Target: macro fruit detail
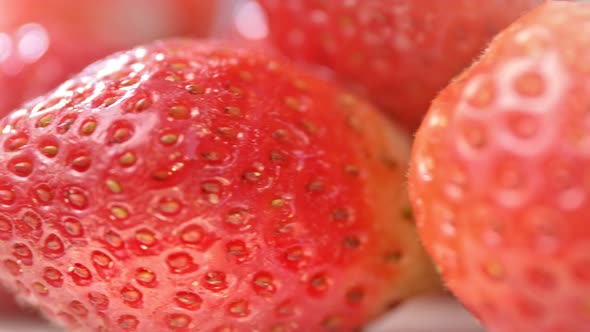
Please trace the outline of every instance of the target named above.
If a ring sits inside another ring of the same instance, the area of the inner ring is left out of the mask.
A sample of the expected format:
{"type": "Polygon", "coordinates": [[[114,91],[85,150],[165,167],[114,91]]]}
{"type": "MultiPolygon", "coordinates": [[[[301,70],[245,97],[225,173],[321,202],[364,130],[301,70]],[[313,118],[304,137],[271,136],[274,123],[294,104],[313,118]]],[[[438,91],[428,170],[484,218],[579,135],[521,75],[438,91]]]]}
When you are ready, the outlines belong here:
{"type": "Polygon", "coordinates": [[[52,92],[18,109],[0,122],[0,280],[28,302],[40,307],[49,318],[72,329],[120,331],[239,331],[350,330],[407,296],[436,286],[436,280],[415,232],[403,186],[409,147],[406,135],[386,123],[373,107],[327,83],[272,58],[244,49],[232,49],[219,44],[185,40],[161,41],[112,56],[93,65],[52,92]]]}
{"type": "Polygon", "coordinates": [[[521,15],[540,4],[543,0],[496,0],[476,1],[454,0],[439,1],[425,0],[378,0],[332,1],[303,0],[295,1],[272,0],[259,0],[267,15],[269,28],[269,41],[287,56],[307,64],[324,66],[334,71],[335,77],[360,93],[364,94],[406,128],[413,131],[418,127],[432,100],[454,77],[477,57],[496,34],[521,15]]]}
{"type": "Polygon", "coordinates": [[[587,297],[590,278],[589,231],[588,221],[590,145],[588,119],[590,71],[586,57],[590,54],[590,39],[584,31],[590,23],[590,4],[584,3],[550,1],[518,21],[496,38],[481,59],[446,88],[434,102],[417,135],[413,149],[410,176],[410,192],[419,230],[426,247],[440,268],[445,282],[461,301],[478,316],[491,332],[527,331],[545,332],[564,331],[588,331],[590,320],[587,297]]]}

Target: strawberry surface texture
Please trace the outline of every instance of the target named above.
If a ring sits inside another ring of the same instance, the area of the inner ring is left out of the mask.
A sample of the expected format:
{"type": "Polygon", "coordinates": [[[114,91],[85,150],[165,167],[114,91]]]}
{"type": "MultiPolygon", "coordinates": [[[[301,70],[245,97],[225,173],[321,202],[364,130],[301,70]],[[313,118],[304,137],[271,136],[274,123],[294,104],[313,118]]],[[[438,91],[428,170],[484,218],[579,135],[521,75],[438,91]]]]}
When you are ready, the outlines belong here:
{"type": "Polygon", "coordinates": [[[415,130],[436,94],[477,57],[494,35],[500,31],[525,12],[540,4],[543,0],[488,0],[484,1],[464,0],[435,1],[429,0],[356,0],[334,1],[303,0],[299,1],[259,0],[267,15],[270,34],[268,39],[287,56],[300,61],[330,68],[344,82],[369,97],[408,129],[415,130]]]}
{"type": "Polygon", "coordinates": [[[437,279],[418,241],[405,188],[406,163],[409,157],[409,137],[384,119],[375,108],[333,85],[274,58],[243,48],[232,48],[219,43],[177,39],[153,43],[100,60],[53,91],[21,107],[0,122],[0,281],[29,303],[39,307],[54,322],[76,331],[352,331],[380,312],[414,294],[437,288],[437,279]]]}
{"type": "Polygon", "coordinates": [[[587,58],[590,53],[590,3],[556,2],[547,3],[515,23],[496,38],[481,59],[440,94],[433,104],[417,135],[413,150],[410,177],[410,192],[420,234],[427,248],[440,268],[447,285],[482,321],[492,332],[543,332],[590,331],[590,321],[588,296],[590,284],[589,174],[587,170],[590,164],[589,107],[590,69],[587,58]]]}

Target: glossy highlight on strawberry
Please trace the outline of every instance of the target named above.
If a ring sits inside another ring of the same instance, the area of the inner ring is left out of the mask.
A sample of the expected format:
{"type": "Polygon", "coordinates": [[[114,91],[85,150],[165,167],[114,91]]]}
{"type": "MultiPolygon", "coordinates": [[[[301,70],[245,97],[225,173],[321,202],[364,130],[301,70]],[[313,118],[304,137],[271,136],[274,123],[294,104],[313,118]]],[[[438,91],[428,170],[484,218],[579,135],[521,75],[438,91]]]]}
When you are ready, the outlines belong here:
{"type": "Polygon", "coordinates": [[[525,12],[540,4],[543,0],[496,0],[476,1],[454,0],[441,1],[423,0],[368,0],[334,1],[303,0],[295,1],[272,0],[259,0],[267,14],[270,34],[269,40],[287,56],[297,60],[316,65],[325,66],[333,70],[339,79],[367,96],[412,132],[419,124],[436,94],[477,57],[494,35],[500,31],[525,12]]]}
{"type": "Polygon", "coordinates": [[[194,40],[171,40],[158,42],[114,55],[93,65],[54,91],[17,110],[0,122],[0,280],[30,303],[38,306],[52,320],[71,329],[121,331],[253,331],[349,331],[407,296],[438,287],[435,275],[418,242],[405,191],[405,167],[409,152],[408,136],[383,119],[371,105],[284,62],[254,51],[194,40]]]}
{"type": "Polygon", "coordinates": [[[420,233],[427,248],[442,271],[446,284],[482,321],[491,332],[521,332],[587,331],[589,326],[588,295],[590,288],[590,267],[589,186],[590,144],[588,120],[590,69],[587,59],[590,54],[590,37],[586,32],[590,24],[590,3],[551,1],[515,23],[496,38],[481,59],[443,91],[434,102],[416,137],[410,174],[410,191],[420,233]]]}

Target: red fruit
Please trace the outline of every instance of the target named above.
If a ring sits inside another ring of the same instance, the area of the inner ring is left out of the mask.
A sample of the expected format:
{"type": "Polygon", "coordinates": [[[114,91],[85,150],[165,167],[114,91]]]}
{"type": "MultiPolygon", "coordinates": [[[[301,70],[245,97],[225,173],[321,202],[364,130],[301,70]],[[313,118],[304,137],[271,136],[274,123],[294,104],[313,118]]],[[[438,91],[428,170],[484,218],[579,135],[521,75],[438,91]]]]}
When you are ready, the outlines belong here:
{"type": "Polygon", "coordinates": [[[10,315],[16,315],[14,317],[30,319],[37,319],[39,318],[36,311],[23,305],[22,303],[17,303],[14,294],[13,294],[4,288],[0,286],[0,320],[2,320],[10,315]]]}
{"type": "Polygon", "coordinates": [[[0,10],[3,14],[0,18],[0,117],[6,114],[25,101],[37,96],[53,88],[95,60],[122,48],[127,48],[157,38],[181,34],[204,35],[210,22],[215,1],[197,0],[151,1],[148,6],[141,0],[80,0],[76,1],[64,0],[41,1],[33,0],[0,0],[0,10]]]}
{"type": "Polygon", "coordinates": [[[389,305],[437,285],[408,216],[409,203],[404,192],[405,165],[408,151],[408,138],[383,120],[372,107],[331,85],[281,62],[251,51],[185,40],[159,42],[107,58],[89,68],[56,90],[0,122],[0,194],[0,230],[0,279],[28,301],[40,306],[50,318],[70,328],[151,331],[226,331],[299,331],[351,330],[389,305]]]}
{"type": "Polygon", "coordinates": [[[12,294],[2,288],[0,288],[0,315],[4,313],[11,312],[12,312],[18,309],[18,305],[15,302],[12,294]]]}
{"type": "Polygon", "coordinates": [[[590,70],[587,59],[590,54],[590,37],[585,31],[590,25],[590,3],[549,2],[501,33],[478,63],[457,79],[435,100],[416,138],[410,175],[411,195],[422,239],[442,271],[449,288],[495,332],[523,332],[588,331],[590,324],[588,295],[590,291],[590,189],[590,143],[588,113],[590,103],[590,70]]]}
{"type": "Polygon", "coordinates": [[[293,58],[333,69],[340,78],[368,96],[411,130],[417,128],[431,101],[450,79],[471,63],[494,35],[524,12],[543,1],[539,0],[434,1],[430,0],[375,0],[329,1],[306,0],[296,1],[273,0],[260,0],[267,13],[270,29],[270,40],[287,55],[293,58]]]}

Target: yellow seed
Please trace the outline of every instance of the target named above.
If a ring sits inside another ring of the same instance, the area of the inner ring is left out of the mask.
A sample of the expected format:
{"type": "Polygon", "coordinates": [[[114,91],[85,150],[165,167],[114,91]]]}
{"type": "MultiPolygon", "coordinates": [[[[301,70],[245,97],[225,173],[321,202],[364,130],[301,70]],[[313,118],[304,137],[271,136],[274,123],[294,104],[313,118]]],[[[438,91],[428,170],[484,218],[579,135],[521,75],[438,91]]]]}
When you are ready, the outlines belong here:
{"type": "Polygon", "coordinates": [[[43,117],[39,120],[38,126],[40,127],[44,127],[48,126],[53,120],[55,118],[51,115],[47,115],[43,117]]]}
{"type": "Polygon", "coordinates": [[[107,98],[103,103],[103,106],[106,107],[107,107],[115,103],[118,100],[114,97],[109,97],[111,98],[107,98]]]}
{"type": "Polygon", "coordinates": [[[189,113],[186,107],[178,105],[179,106],[174,106],[170,107],[168,112],[169,116],[170,116],[175,119],[183,119],[188,118],[189,114],[189,113]]]}
{"type": "Polygon", "coordinates": [[[127,152],[121,156],[119,161],[122,165],[126,166],[131,165],[136,162],[136,158],[134,154],[130,152],[127,152]]]}
{"type": "Polygon", "coordinates": [[[242,71],[241,73],[240,71],[240,78],[244,80],[245,81],[251,81],[253,80],[253,76],[252,73],[246,71],[242,71]]]}
{"type": "Polygon", "coordinates": [[[308,85],[306,81],[298,79],[294,81],[293,84],[297,89],[302,90],[306,90],[308,89],[308,85]]]}
{"type": "Polygon", "coordinates": [[[300,100],[296,98],[291,96],[287,96],[284,101],[285,105],[295,110],[301,110],[302,106],[302,104],[300,100]]]}
{"type": "Polygon", "coordinates": [[[227,89],[235,95],[240,95],[242,94],[242,90],[234,86],[231,86],[227,89]]]}
{"type": "Polygon", "coordinates": [[[274,199],[271,201],[271,205],[274,207],[280,207],[284,205],[284,200],[280,198],[276,198],[278,199],[274,199]]]}
{"type": "Polygon", "coordinates": [[[122,188],[119,182],[113,179],[107,179],[106,182],[107,187],[114,193],[120,193],[122,192],[122,188]]]}
{"type": "Polygon", "coordinates": [[[145,98],[142,98],[135,103],[135,109],[138,111],[142,111],[144,110],[150,106],[150,102],[149,99],[145,98]]]}
{"type": "Polygon", "coordinates": [[[185,87],[186,91],[187,91],[192,94],[199,94],[203,93],[203,89],[200,85],[194,84],[190,84],[192,85],[188,85],[185,87]]]}
{"type": "Polygon", "coordinates": [[[226,108],[225,106],[224,112],[229,115],[233,116],[237,116],[241,115],[241,110],[237,107],[227,106],[226,108]]]}
{"type": "Polygon", "coordinates": [[[112,208],[111,207],[111,211],[112,215],[118,219],[126,219],[128,216],[128,212],[125,208],[117,206],[112,208]]]}
{"type": "Polygon", "coordinates": [[[170,145],[175,143],[177,140],[177,135],[173,134],[165,134],[167,135],[163,135],[160,140],[162,144],[170,145]]]}
{"type": "Polygon", "coordinates": [[[338,101],[341,107],[345,108],[349,108],[353,107],[356,103],[356,101],[355,97],[349,94],[342,94],[338,99],[338,101]]]}
{"type": "Polygon", "coordinates": [[[42,147],[42,153],[47,156],[51,157],[55,156],[58,152],[58,150],[57,146],[51,145],[46,146],[42,147]]]}
{"type": "Polygon", "coordinates": [[[97,125],[95,121],[88,121],[82,126],[81,131],[83,135],[88,135],[92,134],[95,130],[97,125]]]}

